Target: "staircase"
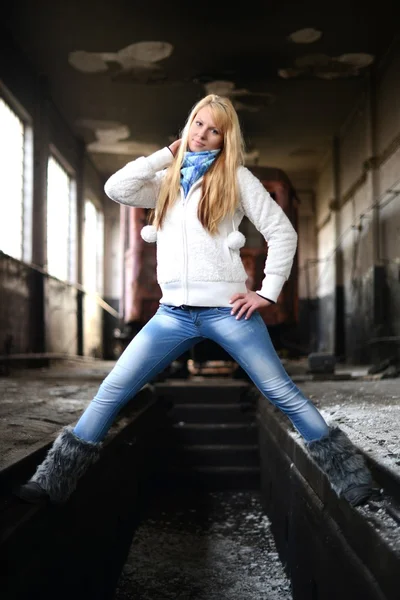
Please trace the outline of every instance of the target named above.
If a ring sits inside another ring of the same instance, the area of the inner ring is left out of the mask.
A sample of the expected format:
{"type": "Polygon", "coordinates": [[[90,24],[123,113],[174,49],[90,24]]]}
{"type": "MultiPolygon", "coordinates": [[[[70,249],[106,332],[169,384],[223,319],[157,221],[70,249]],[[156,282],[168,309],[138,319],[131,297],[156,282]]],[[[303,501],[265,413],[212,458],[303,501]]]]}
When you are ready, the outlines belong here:
{"type": "Polygon", "coordinates": [[[169,417],[171,426],[169,440],[169,456],[166,476],[172,485],[204,488],[208,490],[237,489],[259,489],[259,464],[258,433],[255,398],[252,385],[248,382],[221,377],[207,378],[193,378],[191,379],[171,379],[155,384],[155,390],[158,397],[169,405],[169,417]]]}

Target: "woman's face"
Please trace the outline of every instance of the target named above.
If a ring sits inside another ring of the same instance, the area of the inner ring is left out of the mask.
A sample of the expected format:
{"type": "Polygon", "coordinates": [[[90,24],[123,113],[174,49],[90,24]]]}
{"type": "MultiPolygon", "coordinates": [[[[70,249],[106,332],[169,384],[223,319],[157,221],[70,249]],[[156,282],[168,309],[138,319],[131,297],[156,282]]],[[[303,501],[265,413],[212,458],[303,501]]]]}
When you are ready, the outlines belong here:
{"type": "Polygon", "coordinates": [[[210,107],[204,107],[199,110],[190,127],[188,138],[188,146],[190,151],[195,152],[220,149],[222,147],[224,138],[222,132],[216,127],[210,107]]]}

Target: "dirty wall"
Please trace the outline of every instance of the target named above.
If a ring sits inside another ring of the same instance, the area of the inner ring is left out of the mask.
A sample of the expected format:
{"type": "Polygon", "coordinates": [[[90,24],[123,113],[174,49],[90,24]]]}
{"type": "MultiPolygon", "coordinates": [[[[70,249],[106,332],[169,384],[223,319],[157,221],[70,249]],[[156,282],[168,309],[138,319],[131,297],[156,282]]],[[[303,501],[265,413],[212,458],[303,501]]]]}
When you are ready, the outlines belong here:
{"type": "Polygon", "coordinates": [[[318,350],[337,353],[339,348],[348,362],[364,363],[398,353],[395,337],[400,335],[400,201],[396,190],[400,190],[400,107],[398,101],[400,90],[400,46],[391,49],[384,62],[374,66],[354,107],[332,144],[332,150],[321,167],[316,184],[316,227],[317,249],[315,295],[318,299],[318,350]]]}

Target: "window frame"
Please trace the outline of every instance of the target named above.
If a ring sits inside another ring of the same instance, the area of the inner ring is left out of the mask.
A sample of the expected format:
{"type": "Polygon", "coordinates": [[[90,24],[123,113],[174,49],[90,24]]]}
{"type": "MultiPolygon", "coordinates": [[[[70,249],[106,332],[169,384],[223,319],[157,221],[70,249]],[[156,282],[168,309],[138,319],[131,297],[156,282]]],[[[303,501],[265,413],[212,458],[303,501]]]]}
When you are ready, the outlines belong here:
{"type": "MultiPolygon", "coordinates": [[[[105,262],[104,252],[105,238],[105,216],[103,207],[94,194],[86,193],[83,199],[83,218],[82,235],[85,236],[86,208],[86,202],[91,203],[94,207],[96,214],[96,226],[97,230],[95,234],[99,235],[99,226],[101,226],[101,248],[104,250],[100,253],[97,252],[97,243],[96,246],[96,286],[95,293],[101,297],[103,297],[105,284],[104,276],[105,262]]],[[[85,260],[85,240],[83,237],[82,258],[82,266],[83,286],[85,289],[86,285],[84,268],[85,260]]]]}
{"type": "Polygon", "coordinates": [[[21,122],[23,126],[23,148],[22,171],[22,214],[21,237],[20,256],[13,256],[14,259],[28,263],[32,262],[33,223],[34,165],[34,139],[33,120],[31,116],[28,112],[4,84],[0,79],[0,97],[8,107],[21,122]]]}
{"type": "Polygon", "coordinates": [[[46,177],[46,220],[45,231],[46,265],[46,270],[49,276],[59,279],[59,277],[48,270],[49,261],[48,232],[48,169],[49,161],[52,159],[63,169],[69,179],[69,202],[68,211],[69,217],[68,228],[67,251],[68,260],[67,269],[67,278],[62,280],[76,286],[78,277],[78,237],[79,233],[78,222],[78,216],[79,212],[78,205],[78,195],[76,171],[71,166],[54,144],[50,143],[47,160],[46,177]]]}

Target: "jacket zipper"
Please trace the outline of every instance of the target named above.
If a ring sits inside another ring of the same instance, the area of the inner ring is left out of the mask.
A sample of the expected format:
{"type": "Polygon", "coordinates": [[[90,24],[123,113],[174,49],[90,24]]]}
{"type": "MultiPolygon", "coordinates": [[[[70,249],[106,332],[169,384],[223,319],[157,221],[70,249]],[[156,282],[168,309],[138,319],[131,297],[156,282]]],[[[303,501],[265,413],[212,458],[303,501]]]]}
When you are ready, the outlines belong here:
{"type": "Polygon", "coordinates": [[[183,256],[184,260],[183,269],[183,276],[182,280],[184,292],[184,300],[183,304],[187,304],[188,300],[188,254],[187,241],[186,220],[186,216],[188,201],[193,189],[199,185],[202,179],[201,177],[190,189],[185,199],[184,192],[182,187],[180,188],[183,200],[182,223],[183,249],[183,256]]]}
{"type": "Polygon", "coordinates": [[[188,299],[187,280],[187,265],[188,261],[187,252],[187,246],[186,223],[187,196],[185,199],[184,195],[183,188],[181,188],[181,192],[183,200],[182,221],[182,227],[183,249],[183,274],[182,281],[184,293],[184,299],[183,304],[187,304],[188,299]]]}

